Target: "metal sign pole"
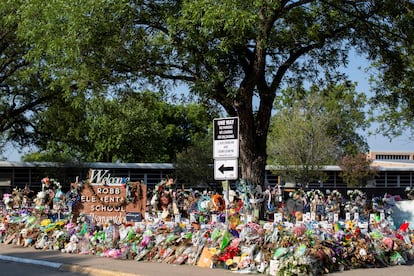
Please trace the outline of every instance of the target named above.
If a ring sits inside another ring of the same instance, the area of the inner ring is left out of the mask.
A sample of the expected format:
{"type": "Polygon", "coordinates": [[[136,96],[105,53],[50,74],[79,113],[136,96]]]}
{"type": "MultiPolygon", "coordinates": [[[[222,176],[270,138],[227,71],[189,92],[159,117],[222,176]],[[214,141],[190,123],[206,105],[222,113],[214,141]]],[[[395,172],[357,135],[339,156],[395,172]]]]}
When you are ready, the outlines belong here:
{"type": "Polygon", "coordinates": [[[225,217],[226,228],[228,229],[229,227],[229,220],[228,222],[229,214],[230,203],[229,198],[229,182],[226,178],[225,183],[226,183],[225,196],[225,200],[226,204],[225,217]]]}

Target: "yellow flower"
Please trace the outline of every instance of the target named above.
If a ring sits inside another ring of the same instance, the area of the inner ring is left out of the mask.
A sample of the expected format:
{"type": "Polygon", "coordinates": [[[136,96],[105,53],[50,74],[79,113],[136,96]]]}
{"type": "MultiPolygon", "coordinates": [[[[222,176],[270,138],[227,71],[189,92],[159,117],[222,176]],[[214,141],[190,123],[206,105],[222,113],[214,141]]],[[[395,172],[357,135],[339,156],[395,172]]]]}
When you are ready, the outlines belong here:
{"type": "Polygon", "coordinates": [[[354,222],[349,220],[349,221],[346,222],[346,229],[349,230],[353,230],[354,228],[354,222]]]}
{"type": "Polygon", "coordinates": [[[51,220],[49,219],[43,219],[41,222],[41,226],[45,227],[46,226],[50,224],[51,222],[51,220]]]}

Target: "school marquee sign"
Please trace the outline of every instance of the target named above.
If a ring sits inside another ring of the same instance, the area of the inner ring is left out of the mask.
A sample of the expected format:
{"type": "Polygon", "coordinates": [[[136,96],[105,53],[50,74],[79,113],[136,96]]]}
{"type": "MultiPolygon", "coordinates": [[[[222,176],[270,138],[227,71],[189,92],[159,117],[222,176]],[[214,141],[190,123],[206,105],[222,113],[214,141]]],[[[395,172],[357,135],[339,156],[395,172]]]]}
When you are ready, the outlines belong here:
{"type": "Polygon", "coordinates": [[[136,221],[137,217],[142,218],[146,208],[146,193],[147,189],[146,185],[140,182],[130,182],[129,178],[123,177],[112,177],[108,170],[93,170],[91,169],[87,180],[81,188],[76,182],[77,188],[80,192],[80,199],[75,208],[77,214],[83,213],[89,217],[97,223],[104,224],[111,220],[117,224],[126,223],[128,219],[136,221]]]}

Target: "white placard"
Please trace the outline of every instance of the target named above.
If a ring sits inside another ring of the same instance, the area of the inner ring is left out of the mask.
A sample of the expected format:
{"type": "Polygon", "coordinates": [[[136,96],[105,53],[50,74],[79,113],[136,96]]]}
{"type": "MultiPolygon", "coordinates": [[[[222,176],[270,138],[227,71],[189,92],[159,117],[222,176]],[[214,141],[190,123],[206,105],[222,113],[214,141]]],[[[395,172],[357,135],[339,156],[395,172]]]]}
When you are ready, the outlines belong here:
{"type": "Polygon", "coordinates": [[[359,221],[359,213],[354,213],[354,221],[359,221]]]}
{"type": "Polygon", "coordinates": [[[269,275],[276,276],[277,276],[278,269],[279,263],[279,261],[277,260],[270,260],[269,269],[269,275]]]}

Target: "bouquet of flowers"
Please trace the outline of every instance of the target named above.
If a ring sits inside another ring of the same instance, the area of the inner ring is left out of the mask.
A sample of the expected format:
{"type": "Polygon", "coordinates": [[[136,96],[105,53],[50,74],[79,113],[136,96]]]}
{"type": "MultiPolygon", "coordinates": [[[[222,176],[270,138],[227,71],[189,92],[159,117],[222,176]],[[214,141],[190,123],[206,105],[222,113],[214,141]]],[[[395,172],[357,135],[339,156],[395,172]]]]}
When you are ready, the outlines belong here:
{"type": "Polygon", "coordinates": [[[300,255],[302,256],[294,255],[289,255],[291,256],[284,257],[281,259],[278,268],[277,275],[283,276],[298,275],[318,275],[317,271],[313,271],[314,267],[318,266],[314,266],[314,262],[310,256],[300,255]]]}

